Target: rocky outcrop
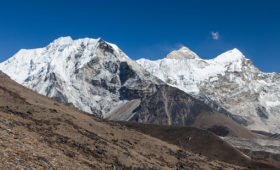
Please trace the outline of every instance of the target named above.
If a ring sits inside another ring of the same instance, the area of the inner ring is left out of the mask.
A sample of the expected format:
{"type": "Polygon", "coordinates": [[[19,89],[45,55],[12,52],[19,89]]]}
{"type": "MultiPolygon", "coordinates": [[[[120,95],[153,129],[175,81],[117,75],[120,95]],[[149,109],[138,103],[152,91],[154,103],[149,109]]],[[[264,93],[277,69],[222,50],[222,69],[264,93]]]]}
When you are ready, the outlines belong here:
{"type": "MultiPolygon", "coordinates": [[[[232,136],[246,138],[251,138],[255,136],[252,133],[224,114],[216,111],[204,103],[196,99],[182,91],[176,88],[166,85],[159,85],[155,87],[155,92],[150,95],[146,95],[140,99],[142,101],[137,102],[138,106],[134,106],[134,110],[132,110],[130,106],[133,106],[133,102],[128,105],[123,105],[113,111],[113,112],[109,118],[113,120],[122,120],[138,122],[143,123],[148,123],[164,125],[195,126],[204,129],[210,130],[216,127],[223,127],[227,129],[227,134],[224,136],[232,136]],[[131,112],[127,114],[127,110],[130,110],[131,112]]],[[[219,131],[211,131],[222,136],[219,131]]]]}

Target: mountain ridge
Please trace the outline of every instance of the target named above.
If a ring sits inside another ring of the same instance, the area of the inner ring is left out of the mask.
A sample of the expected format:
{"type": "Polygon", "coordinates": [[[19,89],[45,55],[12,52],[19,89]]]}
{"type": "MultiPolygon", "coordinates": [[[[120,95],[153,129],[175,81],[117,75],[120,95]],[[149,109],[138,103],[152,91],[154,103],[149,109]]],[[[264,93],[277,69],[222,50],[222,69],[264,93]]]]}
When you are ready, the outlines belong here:
{"type": "MultiPolygon", "coordinates": [[[[205,119],[203,115],[216,116],[216,119],[210,119],[218,125],[222,125],[228,132],[229,135],[249,138],[255,136],[244,128],[232,122],[239,120],[234,118],[230,113],[224,113],[214,112],[214,110],[197,100],[174,87],[168,88],[165,82],[154,76],[147,71],[135,61],[126,56],[117,46],[106,42],[100,38],[98,39],[91,39],[87,38],[74,40],[70,37],[62,37],[54,41],[44,48],[19,52],[9,60],[0,64],[0,69],[7,73],[10,77],[19,83],[39,93],[54,99],[62,103],[70,105],[97,116],[114,120],[140,121],[141,122],[188,126],[196,122],[196,127],[207,129],[210,128],[216,124],[208,124],[203,121],[199,121],[205,119]],[[149,118],[152,115],[159,115],[159,117],[149,118]],[[179,98],[186,103],[180,102],[176,102],[179,98]],[[156,110],[151,108],[157,107],[156,110]],[[228,124],[222,123],[223,122],[228,122],[228,124]],[[146,117],[143,119],[139,118],[146,117]]],[[[186,48],[182,48],[183,52],[188,51],[186,48]]]]}
{"type": "MultiPolygon", "coordinates": [[[[96,39],[85,38],[85,39],[72,40],[71,37],[63,37],[56,40],[45,47],[32,50],[21,50],[5,62],[0,64],[0,69],[9,75],[12,79],[21,84],[32,89],[41,94],[43,94],[67,104],[73,105],[83,110],[97,115],[106,117],[110,110],[125,101],[137,96],[125,96],[125,91],[144,90],[153,84],[161,84],[163,82],[150,74],[134,61],[125,55],[116,45],[108,43],[100,38],[96,39]],[[79,87],[85,87],[82,89],[79,87]]],[[[148,88],[148,91],[153,89],[148,88]]]]}
{"type": "MultiPolygon", "coordinates": [[[[241,120],[245,126],[252,130],[268,131],[276,134],[280,127],[278,120],[280,120],[280,103],[276,102],[280,100],[279,88],[280,80],[280,74],[272,73],[267,73],[261,72],[258,68],[254,66],[251,60],[246,58],[238,49],[233,49],[222,54],[212,59],[206,60],[193,58],[181,60],[175,59],[169,59],[165,58],[153,61],[146,59],[140,59],[136,61],[152,74],[173,87],[176,87],[190,94],[194,97],[205,102],[207,104],[214,105],[218,104],[214,108],[219,111],[224,110],[235,115],[236,118],[241,120]]],[[[184,55],[188,56],[189,52],[184,55]]]]}
{"type": "MultiPolygon", "coordinates": [[[[72,105],[87,112],[92,113],[100,117],[109,117],[113,110],[118,107],[127,103],[132,100],[138,100],[156,92],[156,86],[166,84],[173,86],[189,94],[227,116],[252,130],[256,130],[265,131],[273,133],[278,131],[280,127],[277,123],[280,118],[279,114],[280,106],[280,102],[276,103],[280,98],[279,89],[280,75],[273,73],[264,73],[254,66],[251,60],[247,59],[238,49],[233,49],[222,54],[213,59],[203,60],[185,46],[180,49],[172,52],[164,59],[153,61],[146,59],[142,59],[135,61],[131,59],[115,45],[107,42],[100,38],[96,39],[87,38],[74,40],[70,37],[62,37],[57,39],[44,48],[40,48],[33,50],[21,50],[8,60],[0,64],[0,69],[19,83],[49,97],[66,104],[72,105]]],[[[128,117],[132,113],[128,113],[128,117]]]]}

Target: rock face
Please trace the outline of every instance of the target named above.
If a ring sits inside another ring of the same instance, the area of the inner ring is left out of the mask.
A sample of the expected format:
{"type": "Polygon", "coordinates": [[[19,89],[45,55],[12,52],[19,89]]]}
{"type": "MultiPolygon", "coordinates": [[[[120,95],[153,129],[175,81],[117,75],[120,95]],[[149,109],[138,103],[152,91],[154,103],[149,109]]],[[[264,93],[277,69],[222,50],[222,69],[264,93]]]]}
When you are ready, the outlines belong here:
{"type": "Polygon", "coordinates": [[[0,69],[17,82],[39,93],[52,98],[60,102],[74,106],[84,111],[91,113],[100,117],[107,117],[112,109],[119,105],[125,103],[129,100],[137,99],[152,93],[156,84],[163,84],[162,81],[153,76],[133,60],[126,56],[116,45],[108,43],[101,39],[91,39],[87,38],[83,39],[73,40],[69,37],[62,37],[53,42],[46,47],[32,50],[22,50],[6,61],[0,64],[0,69]]]}
{"type": "Polygon", "coordinates": [[[141,59],[137,61],[140,64],[148,71],[170,85],[178,88],[188,93],[219,111],[227,114],[232,113],[235,120],[253,130],[265,131],[273,133],[280,132],[280,75],[275,73],[263,73],[255,67],[249,59],[245,58],[243,54],[238,50],[234,49],[224,53],[213,59],[207,60],[200,59],[195,53],[184,47],[176,51],[171,52],[166,58],[160,60],[152,61],[145,59],[141,59]]]}
{"type": "Polygon", "coordinates": [[[172,125],[190,125],[194,123],[196,117],[201,113],[205,112],[210,114],[213,113],[213,109],[212,109],[203,103],[196,100],[182,91],[172,87],[166,85],[158,87],[157,92],[150,96],[144,97],[139,107],[135,111],[135,115],[130,119],[140,122],[146,122],[159,124],[172,125]]]}
{"type": "Polygon", "coordinates": [[[130,121],[134,121],[138,122],[165,125],[193,126],[211,131],[218,135],[223,136],[232,136],[244,138],[251,138],[255,136],[245,128],[240,125],[229,118],[225,115],[216,111],[207,105],[178,89],[167,85],[162,85],[157,87],[157,89],[155,93],[149,96],[144,97],[138,107],[133,111],[132,115],[126,120],[130,121]],[[212,129],[216,127],[220,128],[227,133],[220,134],[221,130],[219,131],[213,131],[212,129]]]}

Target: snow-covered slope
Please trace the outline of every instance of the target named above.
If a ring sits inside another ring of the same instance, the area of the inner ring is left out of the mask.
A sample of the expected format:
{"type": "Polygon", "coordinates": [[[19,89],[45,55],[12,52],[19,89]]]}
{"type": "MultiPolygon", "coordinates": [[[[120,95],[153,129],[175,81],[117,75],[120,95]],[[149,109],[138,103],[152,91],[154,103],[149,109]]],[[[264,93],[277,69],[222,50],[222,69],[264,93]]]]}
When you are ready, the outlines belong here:
{"type": "MultiPolygon", "coordinates": [[[[140,99],[155,93],[165,82],[182,90],[190,94],[221,112],[254,130],[266,131],[276,133],[280,131],[280,78],[279,74],[273,73],[264,73],[260,71],[254,66],[250,60],[246,59],[240,51],[236,49],[227,52],[211,60],[203,60],[196,54],[189,49],[184,47],[179,50],[171,52],[167,57],[161,60],[153,61],[145,59],[141,59],[136,62],[124,54],[116,45],[106,42],[101,39],[93,39],[87,38],[74,40],[70,37],[62,37],[49,44],[47,47],[29,50],[22,50],[6,61],[0,64],[0,69],[15,81],[40,93],[61,102],[72,105],[80,109],[102,117],[108,117],[112,113],[116,113],[123,106],[130,106],[130,110],[135,109],[141,100],[133,100],[140,99]]],[[[130,117],[131,111],[126,116],[130,117]]]]}
{"type": "MultiPolygon", "coordinates": [[[[252,133],[221,113],[215,111],[208,106],[176,88],[169,86],[157,77],[152,75],[139,64],[124,54],[116,45],[108,43],[101,39],[91,39],[87,38],[83,39],[73,40],[69,37],[63,37],[56,40],[44,48],[29,50],[21,50],[11,58],[0,64],[0,69],[17,82],[40,93],[63,103],[72,105],[80,109],[104,118],[115,120],[122,120],[173,125],[193,125],[197,127],[206,129],[216,125],[222,126],[228,130],[228,135],[242,137],[252,137],[252,133]]],[[[194,53],[189,53],[188,58],[196,58],[194,53]]]]}
{"type": "Polygon", "coordinates": [[[242,123],[250,129],[255,130],[266,131],[274,133],[279,133],[280,129],[280,75],[275,73],[263,73],[254,66],[251,61],[244,56],[238,49],[233,49],[222,54],[213,59],[207,60],[202,59],[186,47],[182,47],[182,48],[167,55],[167,57],[161,60],[151,61],[147,59],[139,59],[137,62],[143,66],[148,71],[170,85],[176,87],[213,106],[218,110],[226,112],[224,109],[233,114],[242,123]]]}
{"type": "Polygon", "coordinates": [[[14,80],[19,83],[34,90],[39,93],[55,99],[61,102],[72,105],[87,112],[103,117],[107,117],[112,109],[128,100],[140,97],[153,90],[153,85],[162,83],[163,82],[153,76],[133,60],[126,56],[116,45],[108,43],[101,39],[91,39],[87,38],[74,40],[70,37],[62,37],[49,44],[47,47],[29,50],[22,50],[6,61],[0,64],[0,69],[14,80]]]}

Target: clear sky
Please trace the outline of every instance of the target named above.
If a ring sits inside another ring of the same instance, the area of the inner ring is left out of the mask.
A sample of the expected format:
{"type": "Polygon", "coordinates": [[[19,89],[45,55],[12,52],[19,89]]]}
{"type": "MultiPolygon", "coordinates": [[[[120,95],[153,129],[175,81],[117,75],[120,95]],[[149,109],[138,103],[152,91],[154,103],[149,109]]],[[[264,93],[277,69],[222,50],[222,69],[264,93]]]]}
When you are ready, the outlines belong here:
{"type": "Polygon", "coordinates": [[[4,61],[22,48],[37,48],[45,46],[55,39],[62,36],[70,36],[74,39],[87,37],[94,38],[100,37],[109,42],[117,44],[128,56],[134,59],[143,58],[156,59],[165,57],[167,53],[183,45],[188,47],[195,52],[202,58],[209,59],[233,48],[237,48],[243,52],[247,58],[250,58],[257,67],[266,72],[280,72],[280,0],[192,0],[105,0],[20,0],[1,0],[0,9],[0,62],[4,61]]]}

